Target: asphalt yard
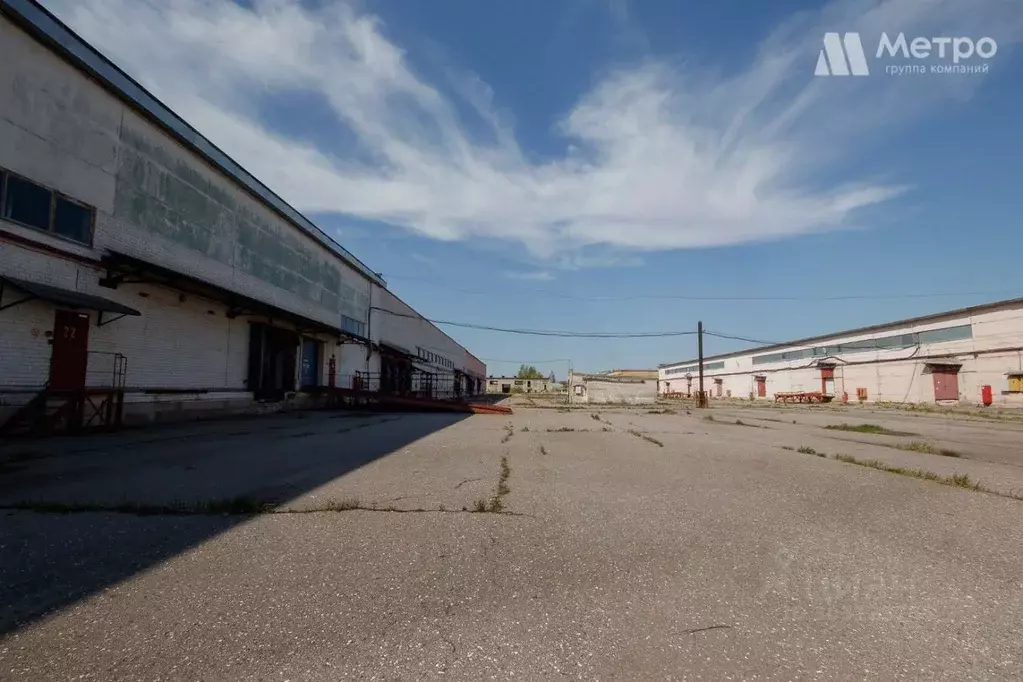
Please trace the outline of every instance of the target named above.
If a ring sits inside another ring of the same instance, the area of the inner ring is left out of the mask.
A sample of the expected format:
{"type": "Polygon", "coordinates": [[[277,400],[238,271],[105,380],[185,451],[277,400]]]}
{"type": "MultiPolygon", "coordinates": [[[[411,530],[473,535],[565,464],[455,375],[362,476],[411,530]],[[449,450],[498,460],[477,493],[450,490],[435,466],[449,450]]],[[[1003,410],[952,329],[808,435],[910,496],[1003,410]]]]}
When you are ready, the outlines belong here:
{"type": "Polygon", "coordinates": [[[718,406],[704,412],[676,406],[573,409],[517,408],[513,416],[471,416],[317,413],[196,424],[98,437],[3,445],[0,457],[0,679],[32,680],[656,679],[1020,679],[1023,669],[1023,420],[894,411],[718,406]]]}

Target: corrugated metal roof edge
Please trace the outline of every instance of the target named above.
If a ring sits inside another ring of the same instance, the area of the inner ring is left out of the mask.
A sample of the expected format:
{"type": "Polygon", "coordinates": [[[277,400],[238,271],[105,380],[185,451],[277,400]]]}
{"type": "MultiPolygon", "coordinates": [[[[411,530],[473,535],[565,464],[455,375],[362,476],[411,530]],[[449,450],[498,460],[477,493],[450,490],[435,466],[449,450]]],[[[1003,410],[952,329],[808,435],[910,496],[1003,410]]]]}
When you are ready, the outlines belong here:
{"type": "Polygon", "coordinates": [[[80,69],[85,71],[103,86],[231,178],[289,222],[313,238],[370,281],[386,288],[386,281],[206,138],[110,60],[84,40],[35,0],[0,0],[0,13],[10,16],[16,23],[38,38],[43,38],[47,43],[80,69]]]}
{"type": "MultiPolygon", "coordinates": [[[[932,314],[832,333],[805,338],[782,343],[755,347],[751,349],[704,357],[704,363],[767,351],[806,345],[812,343],[846,336],[890,329],[911,324],[918,324],[953,316],[970,315],[1012,305],[1023,305],[1023,298],[1015,298],[984,304],[976,305],[945,312],[932,314]]],[[[658,369],[670,368],[699,362],[698,357],[690,360],[658,365],[658,369]]]]}

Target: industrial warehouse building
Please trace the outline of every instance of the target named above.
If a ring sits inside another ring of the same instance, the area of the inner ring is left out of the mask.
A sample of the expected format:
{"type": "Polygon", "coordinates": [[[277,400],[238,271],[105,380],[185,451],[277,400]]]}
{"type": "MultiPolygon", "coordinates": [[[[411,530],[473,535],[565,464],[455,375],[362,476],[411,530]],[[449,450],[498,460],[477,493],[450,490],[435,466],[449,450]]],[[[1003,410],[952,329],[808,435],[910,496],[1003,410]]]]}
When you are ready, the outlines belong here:
{"type": "Polygon", "coordinates": [[[118,390],[125,419],[161,419],[187,412],[281,405],[331,386],[442,398],[483,393],[486,368],[482,362],[392,294],[384,281],[32,0],[0,0],[0,273],[0,424],[34,400],[44,412],[51,396],[84,389],[96,392],[96,410],[118,390]]]}
{"type": "MultiPolygon", "coordinates": [[[[965,404],[991,403],[999,405],[1023,405],[1023,299],[1015,299],[901,321],[704,358],[704,388],[711,398],[775,399],[778,393],[818,392],[835,399],[866,402],[965,404]]],[[[696,359],[659,366],[659,393],[695,396],[698,390],[699,364],[696,359]]]]}

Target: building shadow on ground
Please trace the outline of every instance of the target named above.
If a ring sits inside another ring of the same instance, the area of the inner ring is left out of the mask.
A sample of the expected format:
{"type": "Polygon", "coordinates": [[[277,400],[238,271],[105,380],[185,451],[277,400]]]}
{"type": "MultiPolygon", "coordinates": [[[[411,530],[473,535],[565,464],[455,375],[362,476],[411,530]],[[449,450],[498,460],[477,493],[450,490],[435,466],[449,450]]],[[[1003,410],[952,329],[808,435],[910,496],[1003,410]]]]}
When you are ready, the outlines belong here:
{"type": "Polygon", "coordinates": [[[4,446],[5,455],[0,465],[0,635],[11,633],[47,615],[153,567],[253,518],[250,514],[198,512],[194,510],[244,509],[250,504],[278,504],[286,502],[469,417],[461,414],[374,414],[321,412],[270,416],[241,421],[208,422],[76,439],[54,439],[4,446]],[[172,507],[186,510],[178,514],[161,512],[172,507]]]}

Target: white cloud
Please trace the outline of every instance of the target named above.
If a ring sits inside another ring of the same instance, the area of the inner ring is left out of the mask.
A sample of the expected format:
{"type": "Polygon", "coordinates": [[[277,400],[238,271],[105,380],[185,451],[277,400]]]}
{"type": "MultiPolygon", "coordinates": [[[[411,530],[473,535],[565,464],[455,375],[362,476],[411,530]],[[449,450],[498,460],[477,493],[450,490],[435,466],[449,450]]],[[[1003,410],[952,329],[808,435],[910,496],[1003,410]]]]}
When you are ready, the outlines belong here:
{"type": "Polygon", "coordinates": [[[812,78],[824,30],[904,31],[917,35],[997,35],[1002,59],[1023,31],[1023,15],[1014,2],[943,0],[852,0],[832,4],[816,15],[800,15],[767,37],[746,69],[718,76],[658,60],[608,73],[555,125],[573,150],[561,159],[534,162],[493,104],[502,96],[474,77],[464,78],[453,91],[443,91],[420,77],[380,20],[341,0],[310,9],[297,0],[254,0],[251,9],[220,0],[176,0],[164,4],[129,0],[50,0],[47,6],[301,211],[339,213],[393,224],[439,240],[493,239],[524,244],[534,258],[555,267],[579,266],[595,248],[605,263],[626,252],[665,250],[758,241],[835,229],[855,221],[860,210],[893,199],[913,178],[885,181],[849,175],[848,160],[944,100],[967,97],[984,79],[978,76],[812,78]],[[311,92],[329,103],[339,128],[358,142],[349,155],[334,154],[267,128],[253,112],[265,97],[311,92]],[[486,130],[470,128],[459,113],[473,110],[486,130]]]}

